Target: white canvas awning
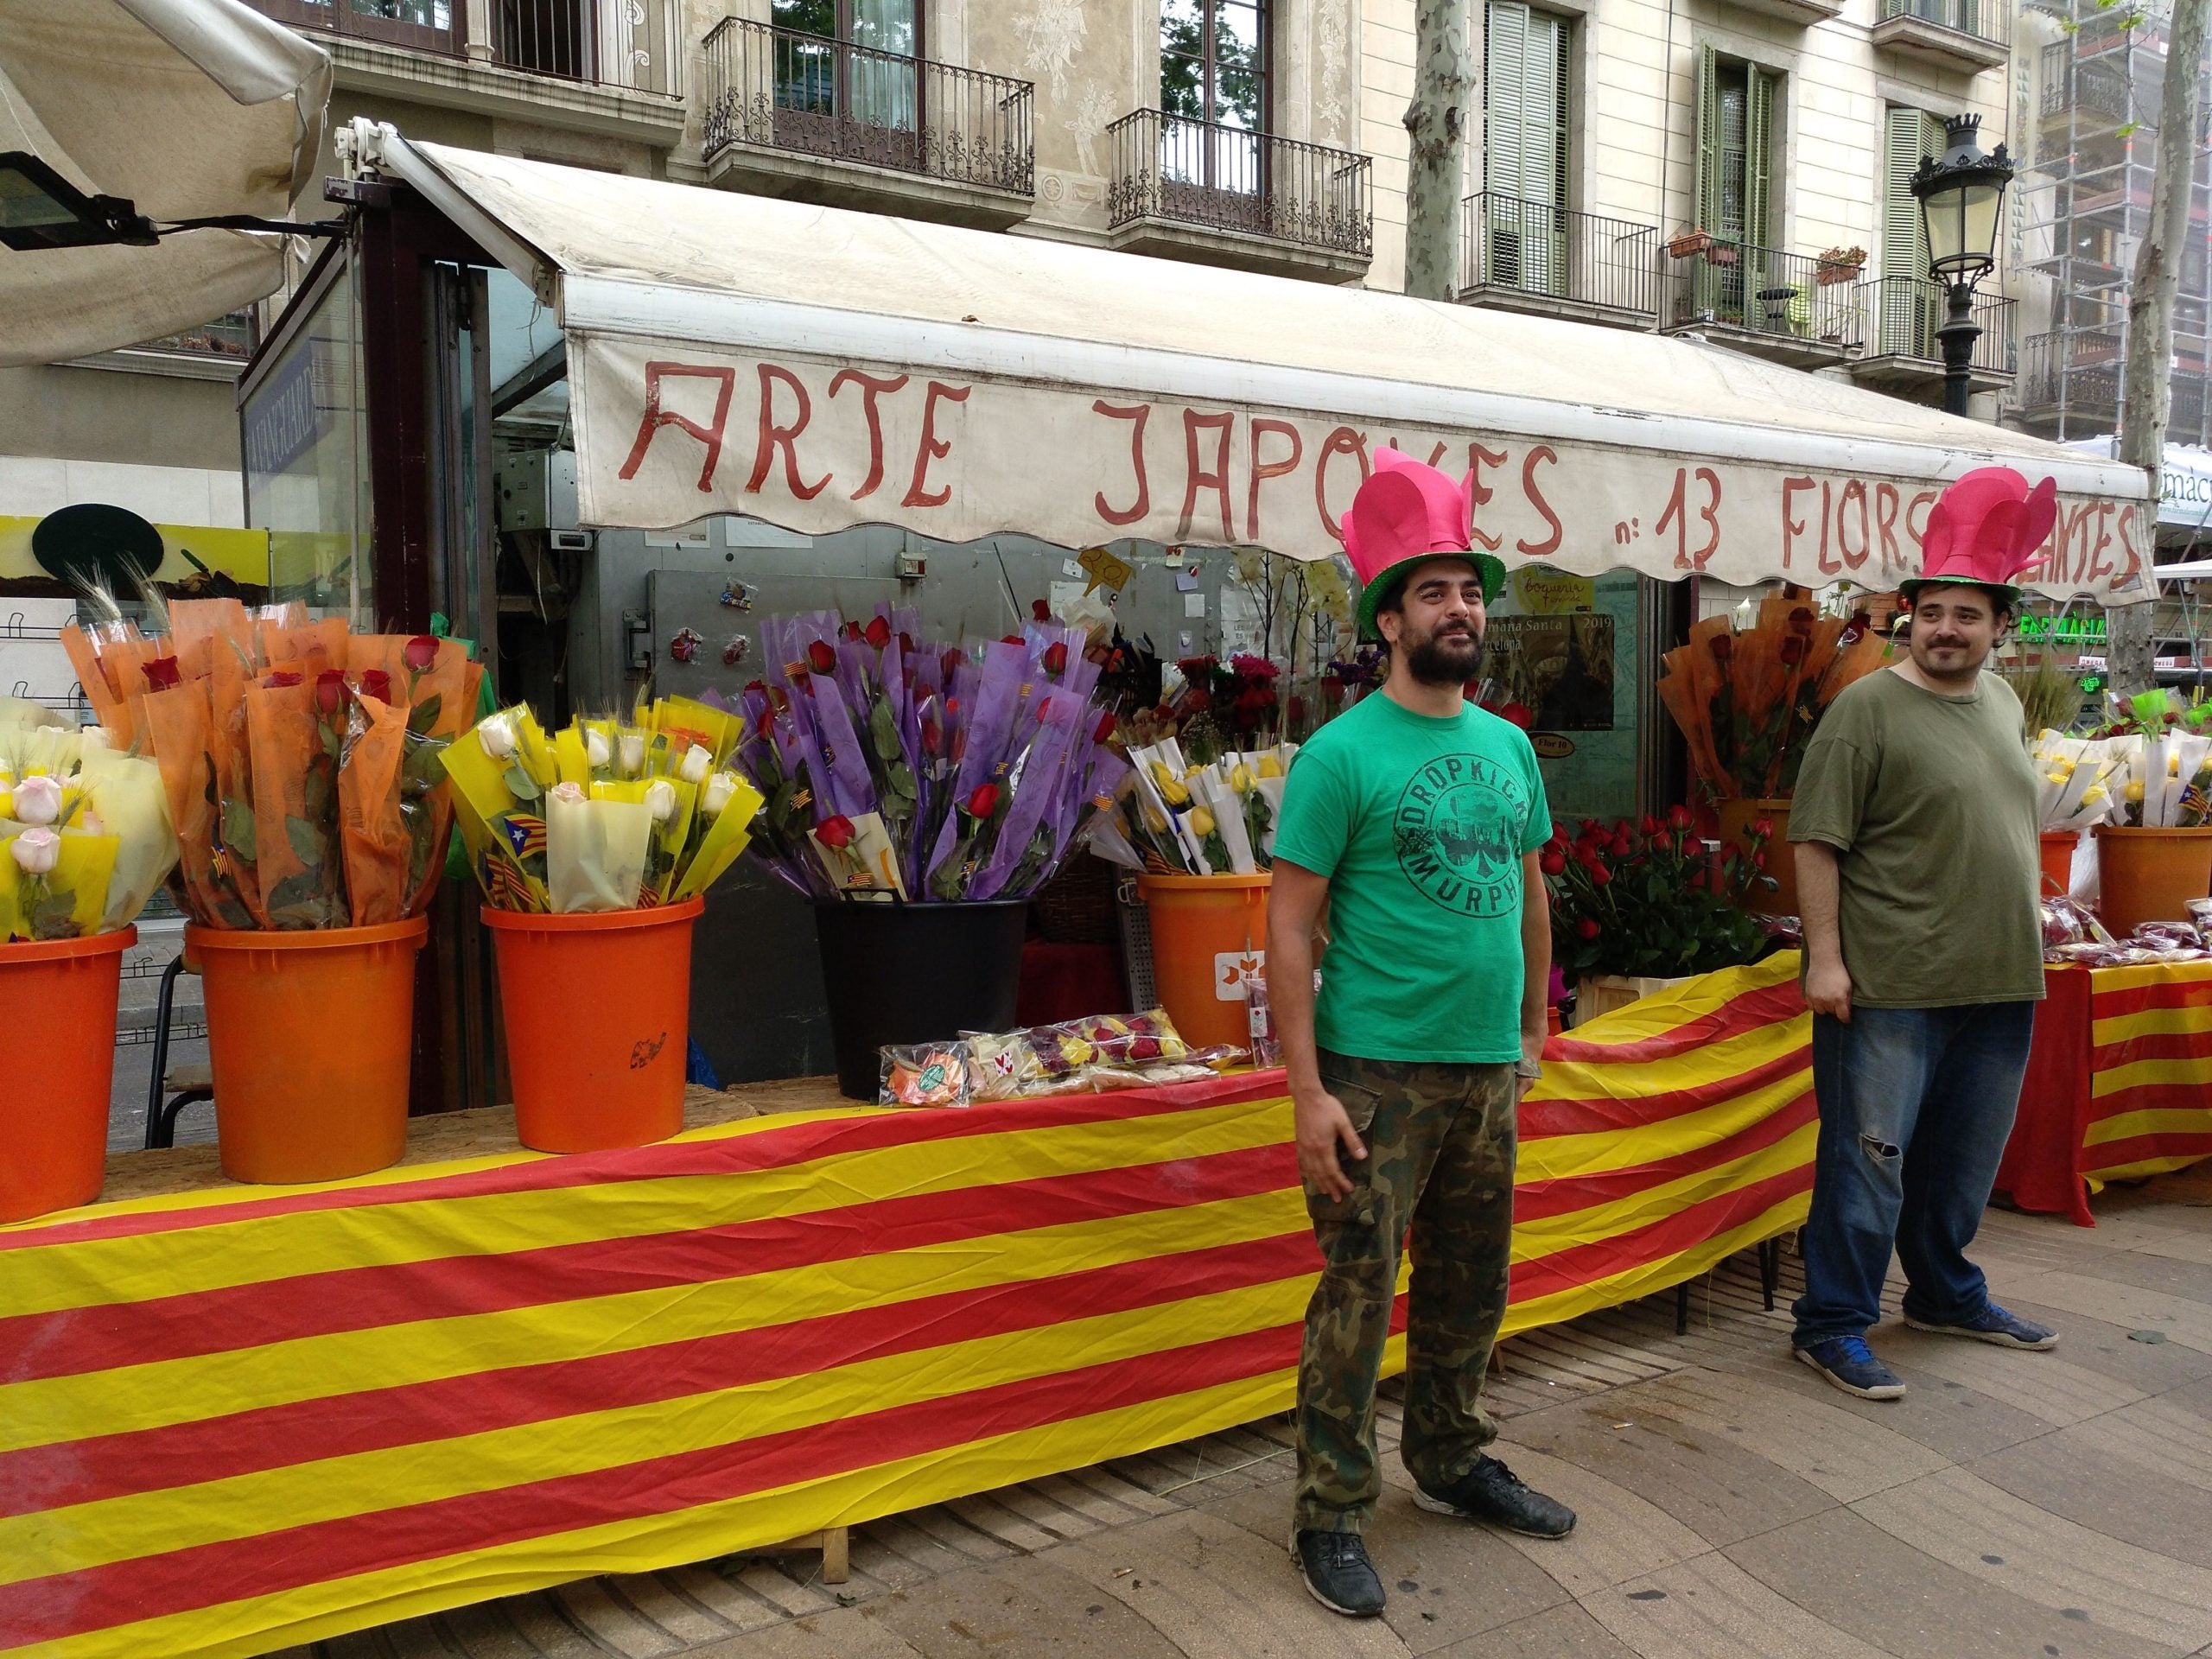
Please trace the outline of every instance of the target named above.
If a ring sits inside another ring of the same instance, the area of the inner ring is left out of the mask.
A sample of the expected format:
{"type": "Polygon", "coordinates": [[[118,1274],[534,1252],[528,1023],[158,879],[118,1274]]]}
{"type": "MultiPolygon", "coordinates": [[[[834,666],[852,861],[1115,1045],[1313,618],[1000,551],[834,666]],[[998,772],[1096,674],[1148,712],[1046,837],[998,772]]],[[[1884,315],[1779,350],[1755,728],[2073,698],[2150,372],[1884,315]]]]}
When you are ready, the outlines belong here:
{"type": "Polygon", "coordinates": [[[1167,543],[1256,544],[1302,559],[1327,556],[1373,448],[1385,442],[1478,476],[1476,533],[1511,563],[1542,562],[1587,574],[1626,565],[1662,578],[1701,570],[1732,582],[1855,580],[1880,589],[1917,570],[1917,534],[1941,482],[1985,464],[2056,477],[2063,500],[2050,591],[2137,594],[2152,539],[2140,472],[1683,338],[1608,329],[591,172],[406,141],[387,130],[363,135],[363,156],[415,186],[555,306],[567,331],[582,519],[592,525],[667,528],[717,512],[743,512],[806,533],[878,521],[953,542],[1014,531],[1074,548],[1128,537],[1167,543]]]}
{"type": "MultiPolygon", "coordinates": [[[[0,0],[0,151],[30,150],[84,191],[124,198],[157,222],[238,214],[282,219],[307,181],[321,145],[331,68],[325,53],[238,0],[0,0]]],[[[157,247],[100,246],[20,252],[0,247],[0,365],[59,361],[173,334],[241,308],[276,290],[284,277],[281,238],[201,228],[163,238],[157,247]]]]}

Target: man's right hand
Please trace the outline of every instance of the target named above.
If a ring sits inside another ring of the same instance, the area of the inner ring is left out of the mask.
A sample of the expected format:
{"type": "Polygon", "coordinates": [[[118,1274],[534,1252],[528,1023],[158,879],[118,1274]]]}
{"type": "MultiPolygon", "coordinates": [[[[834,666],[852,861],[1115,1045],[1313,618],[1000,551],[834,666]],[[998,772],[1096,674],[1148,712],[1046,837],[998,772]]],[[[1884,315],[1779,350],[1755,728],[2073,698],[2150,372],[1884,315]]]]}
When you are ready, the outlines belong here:
{"type": "Polygon", "coordinates": [[[1318,1090],[1294,1100],[1294,1121],[1297,1156],[1301,1174],[1307,1185],[1330,1199],[1342,1199],[1354,1190],[1338,1160],[1339,1145],[1347,1158],[1363,1160],[1367,1153],[1341,1102],[1332,1094],[1318,1090]]]}
{"type": "Polygon", "coordinates": [[[1840,961],[1826,964],[1815,963],[1808,969],[1805,989],[1807,1001],[1815,1013],[1831,1016],[1847,1025],[1852,1019],[1853,983],[1847,967],[1840,961]]]}

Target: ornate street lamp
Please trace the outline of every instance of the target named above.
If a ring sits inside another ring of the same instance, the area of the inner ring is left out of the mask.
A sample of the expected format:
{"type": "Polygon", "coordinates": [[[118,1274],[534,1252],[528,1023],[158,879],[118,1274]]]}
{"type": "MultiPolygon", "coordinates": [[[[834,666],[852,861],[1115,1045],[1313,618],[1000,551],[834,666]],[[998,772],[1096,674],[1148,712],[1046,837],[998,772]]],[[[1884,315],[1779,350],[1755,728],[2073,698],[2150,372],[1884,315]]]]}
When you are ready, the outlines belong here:
{"type": "Polygon", "coordinates": [[[1993,268],[2004,193],[2015,171],[2001,143],[1993,155],[1984,155],[1978,144],[1979,116],[1960,115],[1947,119],[1947,149],[1941,159],[1924,156],[1911,181],[1911,191],[1920,203],[1929,255],[1929,276],[1947,289],[1947,320],[1938,330],[1945,372],[1943,406],[1947,413],[1967,415],[1972,353],[1982,330],[1970,317],[1976,283],[1993,268]]]}

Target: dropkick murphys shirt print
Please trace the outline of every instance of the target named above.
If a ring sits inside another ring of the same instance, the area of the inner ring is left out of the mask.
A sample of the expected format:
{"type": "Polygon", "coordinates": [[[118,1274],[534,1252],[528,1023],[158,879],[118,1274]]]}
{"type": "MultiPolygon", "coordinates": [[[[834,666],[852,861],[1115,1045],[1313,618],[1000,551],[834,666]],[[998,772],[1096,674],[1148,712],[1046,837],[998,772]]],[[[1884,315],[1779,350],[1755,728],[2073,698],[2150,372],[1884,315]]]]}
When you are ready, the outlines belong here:
{"type": "Polygon", "coordinates": [[[1522,858],[1548,840],[1552,824],[1536,760],[1525,733],[1471,704],[1448,719],[1416,715],[1377,691],[1320,729],[1297,755],[1287,779],[1274,855],[1330,879],[1330,942],[1322,961],[1315,1034],[1321,1047],[1354,1057],[1398,1061],[1505,1064],[1521,1055],[1522,858]]]}

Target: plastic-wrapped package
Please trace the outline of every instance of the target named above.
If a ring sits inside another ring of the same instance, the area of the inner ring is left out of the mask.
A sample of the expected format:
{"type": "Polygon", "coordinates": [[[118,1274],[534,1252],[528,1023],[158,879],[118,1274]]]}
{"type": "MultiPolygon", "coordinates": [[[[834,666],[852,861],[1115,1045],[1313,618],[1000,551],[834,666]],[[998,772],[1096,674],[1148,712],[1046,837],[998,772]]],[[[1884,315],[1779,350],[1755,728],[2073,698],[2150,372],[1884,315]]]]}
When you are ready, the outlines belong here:
{"type": "Polygon", "coordinates": [[[1262,1067],[1272,1067],[1281,1064],[1281,1045],[1275,1031],[1264,972],[1246,968],[1239,974],[1248,1008],[1253,1065],[1262,1067]]]}
{"type": "Polygon", "coordinates": [[[980,1101],[1029,1097],[1074,1091],[1194,1080],[1210,1074],[1211,1068],[1242,1056],[1234,1047],[1192,1052],[1163,1011],[1156,1009],[1132,1016],[1101,1016],[1004,1033],[964,1033],[975,1068],[975,1097],[980,1101]]]}
{"type": "Polygon", "coordinates": [[[967,1107],[974,1099],[974,1064],[970,1046],[963,1040],[949,1043],[913,1046],[887,1046],[882,1049],[879,1104],[912,1107],[967,1107]]]}

